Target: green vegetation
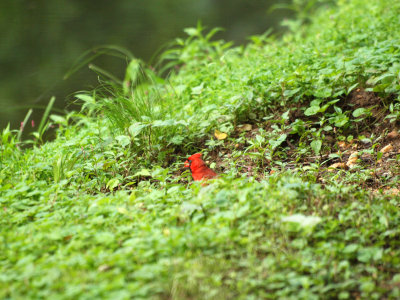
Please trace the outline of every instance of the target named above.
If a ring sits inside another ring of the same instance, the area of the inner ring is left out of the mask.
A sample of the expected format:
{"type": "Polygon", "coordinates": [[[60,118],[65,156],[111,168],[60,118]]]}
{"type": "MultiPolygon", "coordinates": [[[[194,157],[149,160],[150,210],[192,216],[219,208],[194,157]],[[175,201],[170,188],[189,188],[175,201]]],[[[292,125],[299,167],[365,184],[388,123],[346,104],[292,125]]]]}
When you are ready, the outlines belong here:
{"type": "MultiPolygon", "coordinates": [[[[291,31],[279,40],[270,35],[252,36],[249,46],[232,48],[229,43],[211,40],[215,30],[209,33],[199,27],[186,29],[188,38],[161,54],[159,68],[154,70],[133,58],[121,84],[106,72],[98,69],[103,85],[96,90],[77,94],[83,110],[62,115],[50,115],[52,99],[32,140],[20,141],[20,131],[4,129],[0,141],[0,232],[0,297],[7,299],[49,298],[176,299],[358,299],[400,298],[400,213],[399,209],[400,149],[399,125],[400,111],[400,4],[397,0],[340,1],[334,6],[321,6],[310,19],[300,12],[297,20],[285,21],[291,31]],[[184,158],[200,150],[208,162],[221,176],[205,185],[194,182],[183,168],[184,158]],[[43,132],[56,126],[56,139],[43,143],[43,132]]],[[[25,126],[30,125],[28,112],[25,126]]],[[[302,1],[295,1],[300,8],[302,1]]]]}

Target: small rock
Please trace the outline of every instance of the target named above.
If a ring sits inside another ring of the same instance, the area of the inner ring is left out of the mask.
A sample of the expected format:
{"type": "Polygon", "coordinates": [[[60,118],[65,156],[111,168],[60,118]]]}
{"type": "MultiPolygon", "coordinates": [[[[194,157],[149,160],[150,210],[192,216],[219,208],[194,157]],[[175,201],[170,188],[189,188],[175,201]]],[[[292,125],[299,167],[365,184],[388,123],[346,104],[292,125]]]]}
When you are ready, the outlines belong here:
{"type": "Polygon", "coordinates": [[[393,146],[390,144],[387,145],[380,150],[382,153],[388,153],[392,151],[393,151],[393,146]]]}

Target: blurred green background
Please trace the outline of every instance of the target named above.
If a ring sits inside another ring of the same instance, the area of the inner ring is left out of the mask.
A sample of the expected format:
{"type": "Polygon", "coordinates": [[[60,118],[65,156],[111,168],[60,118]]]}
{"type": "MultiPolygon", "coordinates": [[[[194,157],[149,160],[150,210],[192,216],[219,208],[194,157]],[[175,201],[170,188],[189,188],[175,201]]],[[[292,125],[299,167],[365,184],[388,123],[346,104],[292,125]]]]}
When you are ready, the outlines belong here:
{"type": "MultiPolygon", "coordinates": [[[[137,57],[147,61],[164,45],[177,37],[185,37],[183,28],[196,26],[198,19],[209,29],[222,26],[226,31],[217,34],[216,38],[234,42],[238,44],[246,43],[249,36],[263,33],[272,27],[277,34],[281,31],[279,24],[289,12],[284,10],[278,10],[268,13],[268,9],[273,5],[282,1],[270,0],[95,0],[0,0],[0,7],[0,129],[11,123],[12,128],[18,128],[29,108],[34,108],[33,118],[38,121],[51,96],[56,95],[55,109],[61,110],[69,105],[72,93],[85,89],[89,89],[97,85],[97,75],[85,66],[66,80],[63,80],[64,75],[84,52],[97,46],[109,44],[125,47],[137,57]]],[[[101,56],[93,62],[122,79],[126,64],[123,60],[109,56],[101,56]]]]}

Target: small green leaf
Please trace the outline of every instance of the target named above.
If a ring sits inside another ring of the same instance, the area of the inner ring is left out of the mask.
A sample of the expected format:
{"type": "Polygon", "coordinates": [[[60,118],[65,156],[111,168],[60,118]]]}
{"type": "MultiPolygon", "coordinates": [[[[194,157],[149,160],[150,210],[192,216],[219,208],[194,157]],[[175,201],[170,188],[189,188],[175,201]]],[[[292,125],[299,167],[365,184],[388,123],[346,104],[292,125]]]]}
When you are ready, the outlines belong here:
{"type": "Polygon", "coordinates": [[[129,128],[129,133],[134,137],[135,137],[141,133],[143,129],[147,127],[149,125],[145,124],[139,123],[133,123],[129,128]]]}
{"type": "Polygon", "coordinates": [[[139,176],[141,176],[150,177],[151,175],[150,171],[147,169],[142,169],[133,175],[134,177],[139,176]]]}
{"type": "Polygon", "coordinates": [[[346,115],[342,114],[337,115],[334,119],[334,122],[336,127],[342,127],[347,124],[347,123],[349,119],[346,115]]]}
{"type": "Polygon", "coordinates": [[[346,246],[343,250],[344,253],[352,253],[356,252],[359,248],[359,245],[357,244],[350,244],[346,246]]]}
{"type": "Polygon", "coordinates": [[[322,220],[320,217],[316,216],[307,216],[300,214],[294,214],[294,215],[283,217],[282,216],[282,220],[283,222],[294,223],[298,224],[301,227],[313,227],[322,221],[322,220]]]}
{"type": "Polygon", "coordinates": [[[320,153],[320,152],[322,145],[322,141],[320,140],[313,140],[310,145],[316,155],[319,155],[320,153]]]}
{"type": "Polygon", "coordinates": [[[122,147],[124,147],[124,148],[130,144],[130,138],[128,136],[124,135],[120,135],[115,138],[122,147]]]}
{"type": "Polygon", "coordinates": [[[276,149],[279,146],[286,140],[287,136],[287,134],[284,134],[280,136],[277,140],[272,140],[274,139],[269,140],[269,143],[272,147],[272,149],[276,149]]]}
{"type": "Polygon", "coordinates": [[[197,86],[192,88],[191,91],[193,95],[198,95],[202,93],[204,85],[204,83],[201,83],[201,84],[197,86]]]}
{"type": "Polygon", "coordinates": [[[177,145],[181,145],[184,139],[184,137],[179,135],[177,135],[173,137],[170,141],[171,144],[177,145]]]}
{"type": "Polygon", "coordinates": [[[195,28],[189,27],[191,28],[186,28],[185,27],[184,32],[190,36],[194,36],[198,34],[198,30],[195,28]]]}
{"type": "Polygon", "coordinates": [[[320,109],[320,107],[318,106],[312,106],[308,108],[307,108],[304,113],[307,116],[311,116],[316,114],[319,113],[320,109]]]}
{"type": "Polygon", "coordinates": [[[111,191],[118,186],[120,182],[119,179],[115,178],[114,178],[110,180],[109,180],[106,185],[107,188],[111,191]]]}
{"type": "Polygon", "coordinates": [[[357,118],[358,117],[359,117],[365,114],[368,111],[364,108],[359,108],[355,110],[354,110],[352,115],[357,118]]]}

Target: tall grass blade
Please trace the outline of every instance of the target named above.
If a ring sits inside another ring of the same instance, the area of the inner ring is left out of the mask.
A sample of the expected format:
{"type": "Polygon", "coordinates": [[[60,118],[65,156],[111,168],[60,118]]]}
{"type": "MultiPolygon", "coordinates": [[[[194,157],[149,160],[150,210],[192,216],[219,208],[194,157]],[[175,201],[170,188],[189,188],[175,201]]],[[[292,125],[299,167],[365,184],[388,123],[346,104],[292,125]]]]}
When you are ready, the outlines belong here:
{"type": "Polygon", "coordinates": [[[115,76],[109,72],[93,64],[90,64],[88,68],[94,71],[107,77],[116,83],[122,85],[123,82],[115,76]]]}
{"type": "Polygon", "coordinates": [[[116,57],[123,59],[131,60],[135,58],[133,54],[128,50],[122,47],[114,45],[103,45],[101,46],[95,47],[84,52],[67,72],[64,76],[64,80],[68,79],[71,75],[75,73],[83,67],[89,63],[93,61],[98,57],[102,55],[108,55],[116,57]]]}
{"type": "Polygon", "coordinates": [[[39,136],[40,140],[43,134],[45,129],[45,125],[48,118],[50,112],[52,108],[55,101],[55,97],[53,95],[50,100],[47,106],[42,118],[38,129],[39,136]]]}
{"type": "Polygon", "coordinates": [[[26,124],[30,117],[33,111],[32,109],[29,109],[24,119],[22,124],[23,124],[20,129],[17,136],[17,141],[20,142],[21,136],[26,124]]]}

